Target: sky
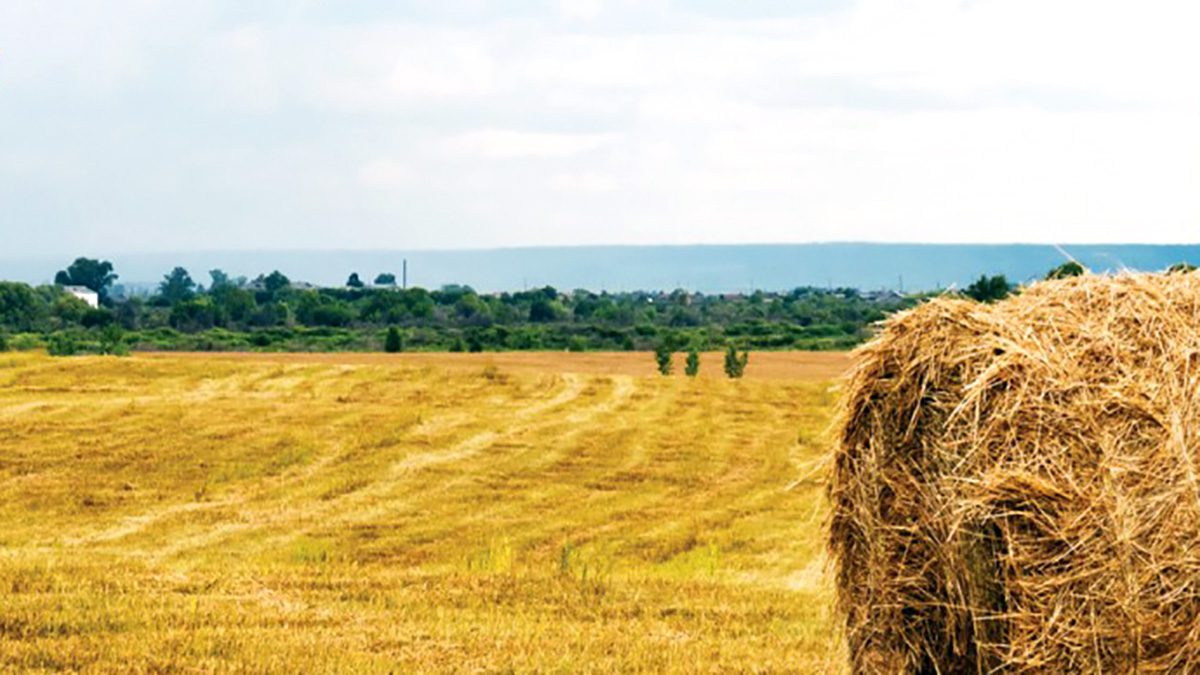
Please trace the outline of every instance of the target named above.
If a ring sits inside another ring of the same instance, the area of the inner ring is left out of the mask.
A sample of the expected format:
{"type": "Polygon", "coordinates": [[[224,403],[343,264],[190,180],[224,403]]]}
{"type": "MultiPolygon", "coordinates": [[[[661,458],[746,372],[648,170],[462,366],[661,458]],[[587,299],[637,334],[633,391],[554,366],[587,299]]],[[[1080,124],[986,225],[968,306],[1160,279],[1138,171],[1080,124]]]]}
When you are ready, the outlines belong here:
{"type": "Polygon", "coordinates": [[[1198,242],[1200,221],[1200,87],[1195,86],[1200,4],[1189,2],[1082,0],[694,0],[446,0],[372,1],[117,0],[85,1],[4,0],[0,5],[0,258],[129,252],[280,249],[435,249],[541,245],[849,241],[1001,242],[1198,242]]]}

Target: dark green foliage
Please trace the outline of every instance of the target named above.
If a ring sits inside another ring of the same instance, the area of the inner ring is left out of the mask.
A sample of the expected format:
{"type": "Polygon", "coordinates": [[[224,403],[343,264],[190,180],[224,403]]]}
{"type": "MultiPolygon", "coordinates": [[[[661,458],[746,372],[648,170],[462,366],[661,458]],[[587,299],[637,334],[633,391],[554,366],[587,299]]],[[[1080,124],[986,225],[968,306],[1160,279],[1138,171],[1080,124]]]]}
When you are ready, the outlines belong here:
{"type": "Polygon", "coordinates": [[[4,332],[0,331],[0,352],[4,352],[9,350],[9,344],[7,336],[4,332]]]}
{"type": "Polygon", "coordinates": [[[94,328],[103,327],[113,324],[116,318],[114,312],[107,309],[95,309],[89,308],[82,313],[79,319],[80,324],[86,328],[94,328]]]}
{"type": "Polygon", "coordinates": [[[869,337],[869,325],[914,302],[894,298],[868,299],[851,290],[802,288],[786,293],[759,292],[748,296],[671,292],[594,293],[580,288],[564,295],[549,286],[516,293],[481,294],[466,286],[452,285],[433,291],[417,288],[306,288],[276,271],[249,282],[211,269],[212,285],[206,289],[195,284],[185,269],[178,268],[165,275],[156,295],[148,299],[130,297],[96,310],[54,286],[32,287],[25,284],[0,282],[0,330],[20,334],[72,333],[81,352],[96,353],[100,331],[113,324],[126,331],[124,341],[131,349],[324,351],[337,349],[376,350],[389,327],[400,330],[404,351],[530,350],[613,351],[647,350],[660,346],[672,353],[693,347],[698,351],[717,349],[730,342],[753,349],[846,349],[869,337]]]}
{"type": "Polygon", "coordinates": [[[660,343],[655,349],[654,354],[657,368],[659,373],[664,376],[670,375],[673,369],[672,358],[672,353],[669,347],[664,343],[660,343]]]}
{"type": "Polygon", "coordinates": [[[196,285],[187,270],[181,267],[177,267],[163,277],[163,281],[159,283],[158,292],[161,300],[170,305],[190,300],[195,296],[196,285]]]}
{"type": "Polygon", "coordinates": [[[55,284],[62,285],[69,285],[86,287],[98,293],[102,302],[107,301],[109,288],[119,277],[113,271],[113,266],[111,262],[79,257],[65,270],[59,271],[55,276],[55,284]]]}
{"type": "Polygon", "coordinates": [[[1004,275],[990,276],[982,275],[964,291],[965,295],[980,302],[988,303],[1003,299],[1009,295],[1012,287],[1004,275]]]}
{"type": "Polygon", "coordinates": [[[689,349],[687,354],[685,366],[685,374],[689,377],[695,377],[698,375],[700,367],[700,358],[698,350],[694,347],[689,349]]]}
{"type": "Polygon", "coordinates": [[[52,356],[72,356],[78,353],[79,348],[77,340],[72,334],[61,332],[51,335],[47,343],[48,353],[52,356]]]}
{"type": "Polygon", "coordinates": [[[25,284],[13,282],[0,282],[0,325],[19,332],[32,330],[44,319],[49,315],[49,308],[45,300],[36,293],[33,288],[25,284]]]}
{"type": "Polygon", "coordinates": [[[259,277],[256,282],[261,284],[264,290],[268,293],[273,295],[287,288],[290,284],[290,279],[277,270],[268,275],[259,277]]]}
{"type": "Polygon", "coordinates": [[[210,291],[233,285],[233,283],[225,272],[219,269],[214,269],[209,271],[210,278],[211,280],[210,291]]]}
{"type": "Polygon", "coordinates": [[[204,297],[179,302],[172,307],[169,317],[169,326],[183,332],[192,333],[206,330],[213,327],[216,323],[216,310],[210,298],[204,297]]]}
{"type": "Polygon", "coordinates": [[[124,340],[124,334],[120,327],[114,324],[110,324],[101,331],[99,341],[98,353],[106,355],[125,356],[129,355],[129,349],[124,340]]]}
{"type": "Polygon", "coordinates": [[[1052,269],[1046,276],[1046,280],[1053,280],[1085,275],[1086,270],[1081,264],[1075,261],[1069,261],[1052,269]]]}
{"type": "Polygon", "coordinates": [[[352,272],[346,282],[346,286],[352,288],[363,288],[365,284],[361,280],[357,272],[352,272]]]}
{"type": "Polygon", "coordinates": [[[386,353],[397,353],[402,352],[404,347],[402,335],[397,327],[391,325],[387,332],[384,348],[386,353]]]}
{"type": "Polygon", "coordinates": [[[388,273],[379,273],[373,282],[377,285],[395,286],[396,282],[396,278],[394,274],[388,273]]]}
{"type": "Polygon", "coordinates": [[[531,303],[529,311],[529,321],[537,323],[545,323],[557,320],[562,313],[562,307],[553,300],[542,297],[536,299],[531,303]]]}
{"type": "Polygon", "coordinates": [[[729,345],[726,350],[724,358],[724,370],[726,375],[730,378],[736,379],[742,377],[748,363],[749,351],[743,351],[740,355],[734,345],[729,345]]]}
{"type": "Polygon", "coordinates": [[[1186,262],[1181,262],[1173,265],[1168,268],[1168,273],[1189,273],[1194,272],[1197,268],[1196,266],[1186,262]]]}
{"type": "Polygon", "coordinates": [[[472,353],[478,353],[484,351],[484,338],[482,333],[478,331],[471,331],[468,335],[466,341],[467,350],[472,353]]]}

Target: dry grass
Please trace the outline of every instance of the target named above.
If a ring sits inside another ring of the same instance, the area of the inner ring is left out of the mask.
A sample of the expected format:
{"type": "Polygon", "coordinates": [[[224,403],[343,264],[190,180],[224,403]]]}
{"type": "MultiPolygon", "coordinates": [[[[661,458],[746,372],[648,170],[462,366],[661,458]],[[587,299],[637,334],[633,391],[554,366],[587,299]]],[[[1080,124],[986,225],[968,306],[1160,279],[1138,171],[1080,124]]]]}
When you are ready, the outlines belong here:
{"type": "MultiPolygon", "coordinates": [[[[653,354],[642,352],[498,352],[476,353],[431,353],[411,352],[396,354],[368,353],[191,353],[145,354],[146,358],[197,358],[203,360],[222,359],[247,360],[255,362],[300,363],[322,363],[338,365],[395,365],[476,370],[491,365],[512,373],[561,373],[640,376],[657,376],[653,354]]],[[[785,352],[752,352],[744,379],[784,382],[789,381],[827,381],[841,377],[850,368],[851,362],[848,352],[789,351],[785,352]]],[[[700,378],[724,378],[723,364],[724,352],[705,352],[701,356],[700,378]]],[[[683,377],[685,353],[674,354],[674,376],[683,377]]]]}
{"type": "Polygon", "coordinates": [[[1200,382],[1200,275],[1089,277],[1038,284],[1012,299],[991,306],[942,299],[891,320],[881,338],[863,349],[848,392],[842,438],[833,479],[831,547],[837,561],[839,597],[855,673],[1048,672],[1187,673],[1200,671],[1200,483],[1197,479],[1200,382]]]}
{"type": "Polygon", "coordinates": [[[832,397],[826,383],[781,379],[735,381],[573,373],[568,360],[542,368],[508,366],[502,359],[444,368],[431,361],[388,359],[342,363],[327,357],[64,359],[0,354],[0,670],[169,671],[681,671],[714,670],[821,672],[829,670],[830,591],[822,582],[823,479],[809,470],[819,458],[832,397]]]}

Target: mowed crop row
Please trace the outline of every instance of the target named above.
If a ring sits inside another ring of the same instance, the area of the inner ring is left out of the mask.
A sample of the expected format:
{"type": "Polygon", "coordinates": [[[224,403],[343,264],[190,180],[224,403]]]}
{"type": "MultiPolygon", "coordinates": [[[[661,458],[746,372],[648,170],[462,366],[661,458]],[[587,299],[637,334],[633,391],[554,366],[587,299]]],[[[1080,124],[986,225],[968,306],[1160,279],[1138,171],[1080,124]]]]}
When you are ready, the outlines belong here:
{"type": "Polygon", "coordinates": [[[786,378],[737,381],[572,373],[570,367],[508,368],[501,362],[441,367],[436,362],[170,357],[52,359],[27,355],[0,355],[0,669],[350,671],[512,669],[826,671],[834,662],[820,532],[824,515],[822,441],[833,395],[828,382],[786,378]]]}

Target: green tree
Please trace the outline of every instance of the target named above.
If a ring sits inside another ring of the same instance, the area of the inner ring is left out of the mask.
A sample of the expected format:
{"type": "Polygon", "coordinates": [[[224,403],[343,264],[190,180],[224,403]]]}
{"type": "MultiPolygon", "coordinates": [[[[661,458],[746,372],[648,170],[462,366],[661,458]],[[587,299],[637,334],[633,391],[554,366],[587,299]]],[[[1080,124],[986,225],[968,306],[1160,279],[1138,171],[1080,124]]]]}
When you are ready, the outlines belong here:
{"type": "Polygon", "coordinates": [[[384,348],[386,353],[398,353],[403,351],[403,338],[398,328],[394,326],[390,326],[387,332],[384,348]]]}
{"type": "Polygon", "coordinates": [[[269,293],[273,295],[282,290],[290,286],[290,279],[279,271],[277,269],[265,277],[259,276],[264,289],[269,293]]]}
{"type": "Polygon", "coordinates": [[[392,286],[396,285],[396,279],[394,274],[388,273],[379,273],[374,280],[375,285],[385,286],[392,286]]]}
{"type": "Polygon", "coordinates": [[[669,346],[664,342],[660,342],[656,348],[654,354],[657,367],[659,373],[664,376],[670,375],[673,369],[672,358],[672,353],[669,346]]]}
{"type": "Polygon", "coordinates": [[[115,322],[116,316],[113,312],[105,308],[93,309],[89,307],[80,317],[79,321],[82,326],[86,328],[95,328],[108,326],[115,322]]]}
{"type": "Polygon", "coordinates": [[[0,326],[6,327],[17,332],[30,331],[34,329],[48,313],[48,307],[43,299],[27,284],[16,282],[6,282],[0,281],[0,326]]]}
{"type": "Polygon", "coordinates": [[[302,323],[309,326],[342,327],[350,324],[353,320],[353,311],[347,303],[331,297],[317,291],[305,291],[299,294],[299,299],[296,308],[296,318],[302,323]]]}
{"type": "Polygon", "coordinates": [[[965,290],[965,295],[980,302],[988,303],[1003,299],[1009,295],[1012,287],[1004,275],[998,275],[990,277],[982,275],[965,290]]]}
{"type": "Polygon", "coordinates": [[[529,313],[529,321],[536,323],[543,323],[555,321],[564,313],[561,305],[556,301],[544,297],[540,297],[531,302],[529,313]]]}
{"type": "Polygon", "coordinates": [[[216,321],[216,311],[210,297],[200,297],[181,301],[172,306],[168,321],[173,328],[185,332],[198,332],[212,328],[216,321]]]}
{"type": "Polygon", "coordinates": [[[749,351],[743,351],[740,355],[734,345],[728,345],[724,359],[724,371],[729,378],[736,379],[742,377],[748,363],[749,351]]]}
{"type": "Polygon", "coordinates": [[[209,295],[216,309],[216,317],[219,324],[224,325],[232,324],[237,325],[242,325],[252,317],[257,306],[253,292],[230,283],[224,283],[213,288],[209,295]]]}
{"type": "Polygon", "coordinates": [[[1087,270],[1079,263],[1073,260],[1062,264],[1054,268],[1046,275],[1045,279],[1048,280],[1062,279],[1072,277],[1081,276],[1085,274],[1087,270]]]}
{"type": "Polygon", "coordinates": [[[187,270],[181,267],[175,267],[171,272],[164,276],[158,287],[159,294],[168,304],[173,305],[193,298],[196,290],[196,285],[187,270]]]}
{"type": "Polygon", "coordinates": [[[211,282],[209,291],[213,291],[233,284],[228,275],[222,269],[213,269],[209,271],[211,282]]]}
{"type": "Polygon", "coordinates": [[[9,346],[7,336],[3,331],[0,331],[0,352],[4,352],[9,350],[9,346]]]}
{"type": "Polygon", "coordinates": [[[60,270],[55,277],[55,284],[87,287],[98,294],[102,302],[107,302],[109,289],[119,277],[113,271],[112,262],[80,257],[64,270],[60,270]]]}
{"type": "Polygon", "coordinates": [[[1170,266],[1167,271],[1169,273],[1182,273],[1184,274],[1196,271],[1197,267],[1186,262],[1181,262],[1170,266]]]}
{"type": "Polygon", "coordinates": [[[117,323],[125,330],[137,330],[141,322],[143,310],[143,302],[137,298],[130,298],[117,305],[115,314],[117,323]]]}
{"type": "Polygon", "coordinates": [[[698,350],[694,346],[689,349],[686,359],[685,366],[685,374],[689,377],[695,377],[698,375],[700,367],[700,358],[698,350]]]}
{"type": "Polygon", "coordinates": [[[352,272],[346,282],[346,286],[352,288],[363,288],[365,284],[361,280],[357,272],[352,272]]]}
{"type": "Polygon", "coordinates": [[[63,323],[79,323],[84,315],[91,309],[87,303],[69,294],[62,292],[54,301],[51,311],[54,317],[63,323]]]}

